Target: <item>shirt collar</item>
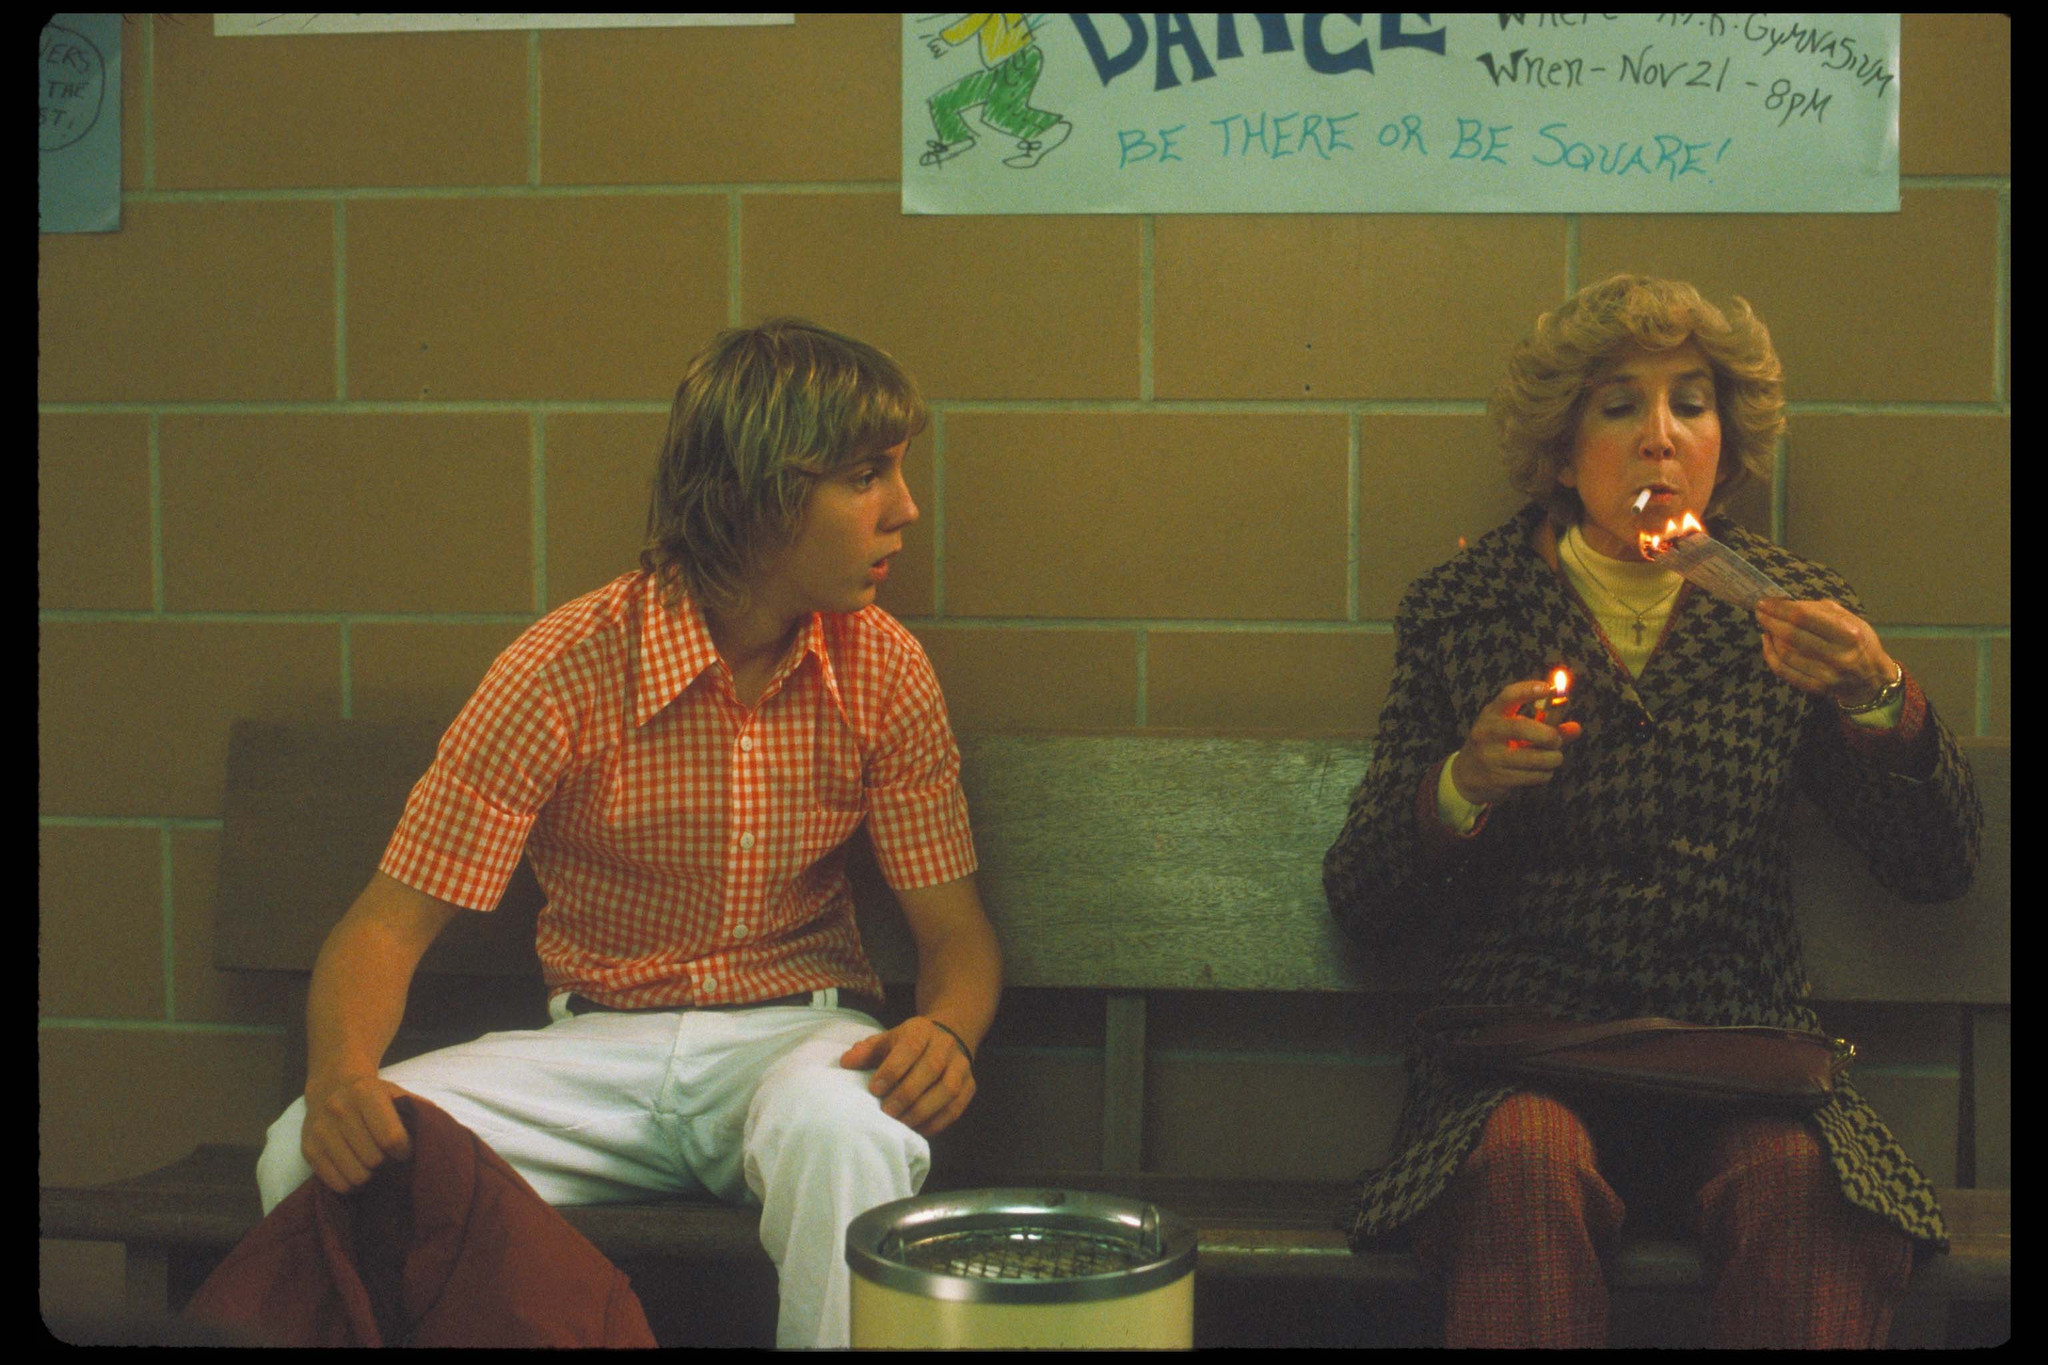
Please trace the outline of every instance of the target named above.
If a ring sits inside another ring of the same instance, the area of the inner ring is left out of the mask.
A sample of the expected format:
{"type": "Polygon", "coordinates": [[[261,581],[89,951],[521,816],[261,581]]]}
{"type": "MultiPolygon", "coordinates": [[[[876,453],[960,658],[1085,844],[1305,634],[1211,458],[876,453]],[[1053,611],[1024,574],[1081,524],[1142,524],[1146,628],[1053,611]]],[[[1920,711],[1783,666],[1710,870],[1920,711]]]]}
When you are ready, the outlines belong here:
{"type": "Polygon", "coordinates": [[[656,576],[648,574],[642,588],[639,664],[635,690],[635,726],[643,725],[692,684],[704,670],[713,666],[718,656],[701,613],[686,591],[673,609],[664,602],[656,576]]]}
{"type": "MultiPolygon", "coordinates": [[[[640,638],[640,667],[635,690],[635,726],[644,725],[718,662],[718,654],[701,611],[686,591],[673,609],[664,604],[655,576],[649,574],[643,587],[640,638]]],[[[832,663],[822,616],[814,612],[800,635],[800,642],[792,662],[777,674],[778,682],[792,676],[808,654],[816,656],[824,689],[844,718],[847,712],[832,663]]]]}
{"type": "Polygon", "coordinates": [[[828,646],[828,637],[823,614],[813,612],[796,660],[789,670],[792,675],[806,654],[816,656],[823,689],[849,726],[851,719],[840,691],[828,646]]]}

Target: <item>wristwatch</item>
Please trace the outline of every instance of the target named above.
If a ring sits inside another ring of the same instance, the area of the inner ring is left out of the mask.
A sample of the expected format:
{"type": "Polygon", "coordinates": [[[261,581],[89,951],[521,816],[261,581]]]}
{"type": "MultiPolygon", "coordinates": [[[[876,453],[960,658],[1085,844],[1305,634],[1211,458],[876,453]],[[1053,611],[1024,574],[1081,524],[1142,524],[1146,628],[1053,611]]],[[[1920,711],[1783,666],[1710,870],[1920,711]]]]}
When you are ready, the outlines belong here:
{"type": "Polygon", "coordinates": [[[1844,715],[1855,715],[1864,714],[1881,709],[1891,703],[1903,689],[1903,665],[1895,661],[1896,677],[1873,698],[1863,703],[1852,706],[1837,702],[1839,708],[1844,715]]]}

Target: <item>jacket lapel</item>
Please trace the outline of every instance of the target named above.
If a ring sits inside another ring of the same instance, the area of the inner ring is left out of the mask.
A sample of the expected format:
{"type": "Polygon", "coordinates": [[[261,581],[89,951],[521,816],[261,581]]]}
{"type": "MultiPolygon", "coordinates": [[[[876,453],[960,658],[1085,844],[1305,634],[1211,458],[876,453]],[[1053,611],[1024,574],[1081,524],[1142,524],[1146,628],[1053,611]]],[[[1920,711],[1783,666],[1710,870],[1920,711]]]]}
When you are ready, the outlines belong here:
{"type": "Polygon", "coordinates": [[[1682,706],[1690,695],[1746,663],[1752,653],[1760,655],[1760,631],[1747,611],[1688,585],[1669,623],[1665,636],[1636,683],[1647,707],[1655,714],[1658,706],[1682,706]]]}

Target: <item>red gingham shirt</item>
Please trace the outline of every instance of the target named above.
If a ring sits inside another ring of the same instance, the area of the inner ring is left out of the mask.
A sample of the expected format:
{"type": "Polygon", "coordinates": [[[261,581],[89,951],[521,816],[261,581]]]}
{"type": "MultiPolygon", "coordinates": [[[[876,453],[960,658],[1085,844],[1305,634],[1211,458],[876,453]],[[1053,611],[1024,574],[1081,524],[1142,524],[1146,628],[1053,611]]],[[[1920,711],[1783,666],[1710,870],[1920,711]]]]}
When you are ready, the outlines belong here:
{"type": "Polygon", "coordinates": [[[882,984],[862,950],[840,846],[866,817],[880,870],[891,887],[908,890],[958,880],[976,869],[954,738],[935,676],[914,637],[876,606],[851,614],[816,614],[753,712],[740,705],[696,605],[664,610],[651,575],[633,572],[546,615],[500,656],[442,740],[435,760],[413,790],[379,868],[424,893],[479,911],[496,907],[525,848],[548,901],[538,920],[537,946],[550,996],[568,991],[618,1007],[750,1002],[834,985],[879,997],[882,984]]]}

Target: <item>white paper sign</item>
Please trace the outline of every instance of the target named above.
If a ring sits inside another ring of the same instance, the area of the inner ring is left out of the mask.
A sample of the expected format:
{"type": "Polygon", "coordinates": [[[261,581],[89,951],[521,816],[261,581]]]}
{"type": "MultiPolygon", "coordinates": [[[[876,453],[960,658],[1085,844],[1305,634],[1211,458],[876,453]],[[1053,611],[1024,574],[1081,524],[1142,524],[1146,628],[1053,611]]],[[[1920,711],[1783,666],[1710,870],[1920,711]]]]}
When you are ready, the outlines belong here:
{"type": "Polygon", "coordinates": [[[903,25],[903,211],[913,213],[1233,212],[1892,212],[1898,209],[1899,20],[1897,15],[906,14],[903,25]]]}

